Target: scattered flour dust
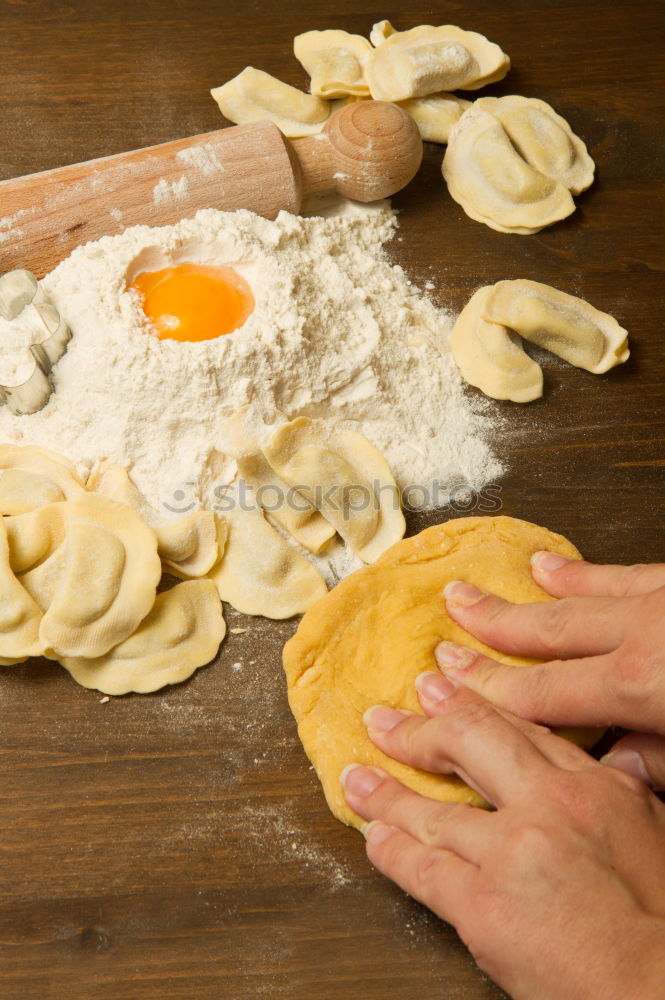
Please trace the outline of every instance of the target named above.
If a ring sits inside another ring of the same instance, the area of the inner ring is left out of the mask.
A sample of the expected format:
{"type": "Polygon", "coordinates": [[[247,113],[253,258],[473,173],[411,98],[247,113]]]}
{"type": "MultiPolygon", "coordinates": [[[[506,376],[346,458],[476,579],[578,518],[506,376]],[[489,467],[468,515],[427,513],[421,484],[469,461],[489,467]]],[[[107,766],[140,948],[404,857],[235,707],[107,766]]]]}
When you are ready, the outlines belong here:
{"type": "Polygon", "coordinates": [[[0,407],[0,440],[37,444],[66,455],[84,470],[103,457],[126,465],[150,506],[163,517],[200,506],[215,507],[215,491],[234,478],[236,464],[223,451],[223,421],[247,403],[275,419],[305,415],[361,432],[385,454],[400,487],[420,490],[422,508],[443,505],[436,486],[464,483],[477,490],[502,471],[487,442],[493,421],[467,398],[447,345],[451,319],[410,282],[402,268],[391,263],[384,249],[398,223],[388,203],[365,207],[347,203],[335,213],[303,218],[283,212],[272,222],[244,210],[230,213],[207,209],[175,225],[159,228],[139,226],[79,247],[42,280],[44,291],[74,331],[67,352],[54,369],[54,394],[39,413],[19,417],[0,407]],[[158,339],[148,333],[138,296],[126,286],[140,272],[185,262],[231,265],[250,283],[256,303],[253,313],[235,333],[197,344],[158,339]]]}
{"type": "Polygon", "coordinates": [[[27,215],[31,215],[34,211],[34,207],[29,209],[22,209],[18,211],[11,216],[0,218],[0,244],[12,239],[16,239],[23,235],[24,231],[15,225],[16,223],[27,215]]]}
{"type": "Polygon", "coordinates": [[[199,145],[187,147],[179,151],[176,155],[176,159],[189,166],[195,167],[205,176],[211,176],[223,169],[223,166],[219,160],[214,144],[203,143],[199,145]]]}
{"type": "Polygon", "coordinates": [[[278,851],[283,862],[293,861],[325,878],[328,886],[334,890],[353,883],[353,876],[348,867],[338,860],[333,850],[312,841],[311,831],[301,830],[292,819],[286,817],[291,815],[278,804],[269,804],[249,805],[242,808],[240,812],[246,836],[260,847],[265,854],[269,850],[278,851]]]}
{"type": "Polygon", "coordinates": [[[172,198],[182,198],[186,196],[188,189],[188,183],[186,175],[182,175],[179,180],[170,182],[163,178],[153,187],[153,202],[158,205],[168,201],[172,198]]]}

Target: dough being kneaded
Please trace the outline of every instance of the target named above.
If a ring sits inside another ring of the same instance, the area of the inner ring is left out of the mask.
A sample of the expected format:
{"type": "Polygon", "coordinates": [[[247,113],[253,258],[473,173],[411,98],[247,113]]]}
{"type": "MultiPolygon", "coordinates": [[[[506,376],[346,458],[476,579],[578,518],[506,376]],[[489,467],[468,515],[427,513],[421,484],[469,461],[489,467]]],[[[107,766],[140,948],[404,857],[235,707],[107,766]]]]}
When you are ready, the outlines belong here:
{"type": "MultiPolygon", "coordinates": [[[[421,713],[414,682],[419,673],[435,668],[433,652],[440,640],[457,642],[482,651],[507,664],[526,667],[536,661],[499,654],[464,631],[446,613],[442,589],[453,580],[463,580],[517,603],[553,600],[532,579],[529,557],[538,550],[548,550],[579,559],[579,551],[565,538],[535,524],[505,516],[461,518],[438,524],[392,546],[377,562],[350,575],[306,612],[295,635],[284,647],[284,662],[290,703],[303,746],[318,775],[332,813],[343,822],[360,827],[363,821],[345,802],[339,778],[342,768],[351,762],[380,767],[420,794],[442,801],[463,801],[481,806],[483,800],[459,778],[418,771],[385,755],[370,741],[362,717],[365,710],[376,703],[421,713]]],[[[598,733],[580,730],[569,733],[577,742],[590,744],[598,733]]]]}

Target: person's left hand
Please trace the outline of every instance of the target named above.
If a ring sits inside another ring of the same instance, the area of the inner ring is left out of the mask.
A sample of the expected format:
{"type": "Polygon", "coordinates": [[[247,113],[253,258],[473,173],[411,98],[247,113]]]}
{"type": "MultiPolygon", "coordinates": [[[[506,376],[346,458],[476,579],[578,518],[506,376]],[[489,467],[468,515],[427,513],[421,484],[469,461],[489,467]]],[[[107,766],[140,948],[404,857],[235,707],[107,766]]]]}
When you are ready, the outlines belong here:
{"type": "Polygon", "coordinates": [[[347,801],[369,823],[365,829],[368,856],[373,865],[455,927],[480,966],[517,1000],[584,1000],[593,995],[608,1000],[644,1000],[661,995],[665,962],[665,806],[636,778],[598,763],[578,747],[535,724],[509,715],[439,674],[429,673],[420,676],[418,687],[424,716],[377,706],[364,716],[371,739],[387,754],[424,771],[458,774],[497,808],[494,813],[460,803],[440,803],[418,795],[378,769],[351,765],[341,774],[347,801]]]}

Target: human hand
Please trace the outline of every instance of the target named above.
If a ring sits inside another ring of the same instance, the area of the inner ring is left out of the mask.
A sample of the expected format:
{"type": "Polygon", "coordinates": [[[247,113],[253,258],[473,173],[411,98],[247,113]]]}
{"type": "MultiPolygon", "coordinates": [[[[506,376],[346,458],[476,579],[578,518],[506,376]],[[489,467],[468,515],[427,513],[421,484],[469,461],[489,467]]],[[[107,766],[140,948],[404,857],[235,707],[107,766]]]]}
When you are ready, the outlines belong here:
{"type": "Polygon", "coordinates": [[[603,762],[631,773],[659,789],[665,788],[665,564],[638,566],[601,566],[542,552],[531,559],[534,581],[560,601],[515,605],[463,583],[450,584],[445,592],[448,613],[462,627],[488,645],[510,654],[538,657],[548,661],[525,670],[504,665],[461,646],[442,642],[435,653],[439,668],[458,683],[476,691],[495,704],[532,721],[565,726],[604,726],[612,724],[635,730],[617,742],[603,762]]]}
{"type": "Polygon", "coordinates": [[[364,829],[370,863],[443,918],[453,924],[481,967],[517,1000],[651,1000],[661,996],[665,967],[665,808],[642,782],[611,768],[603,767],[579,748],[539,726],[510,716],[434,672],[419,677],[420,702],[428,717],[377,706],[365,715],[370,737],[386,754],[415,767],[438,773],[456,772],[498,808],[492,813],[460,803],[441,803],[420,796],[376,768],[346,767],[342,779],[348,804],[370,824],[364,829]]]}

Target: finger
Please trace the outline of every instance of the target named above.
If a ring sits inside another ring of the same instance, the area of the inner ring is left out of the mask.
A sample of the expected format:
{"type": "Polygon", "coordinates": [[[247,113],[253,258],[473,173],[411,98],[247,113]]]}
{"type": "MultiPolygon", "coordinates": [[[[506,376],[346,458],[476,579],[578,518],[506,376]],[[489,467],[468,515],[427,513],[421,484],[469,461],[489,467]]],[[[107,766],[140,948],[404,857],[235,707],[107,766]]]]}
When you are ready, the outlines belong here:
{"type": "MultiPolygon", "coordinates": [[[[597,762],[577,745],[551,732],[549,728],[513,714],[498,706],[497,710],[530,739],[550,762],[557,767],[568,770],[577,770],[598,767],[597,762]]],[[[440,715],[446,690],[442,686],[448,684],[448,679],[431,670],[421,674],[415,679],[421,705],[428,716],[440,715]]],[[[517,668],[506,668],[515,672],[517,668]]]]}
{"type": "Polygon", "coordinates": [[[449,923],[455,925],[461,917],[478,882],[479,874],[478,868],[451,852],[425,845],[403,831],[378,821],[369,825],[365,832],[367,855],[373,866],[396,883],[405,891],[449,923]]]}
{"type": "Polygon", "coordinates": [[[440,670],[456,684],[460,684],[476,692],[496,706],[531,721],[545,723],[549,726],[600,726],[633,724],[612,680],[617,653],[574,660],[556,660],[527,667],[509,667],[468,648],[445,642],[435,648],[435,658],[440,670]]]}
{"type": "Polygon", "coordinates": [[[656,790],[665,790],[665,737],[653,734],[630,733],[619,740],[601,760],[602,763],[632,775],[656,790]]]}
{"type": "Polygon", "coordinates": [[[623,639],[625,618],[633,611],[615,598],[575,598],[520,604],[513,604],[499,597],[488,594],[467,583],[453,581],[445,587],[446,608],[450,617],[477,638],[488,645],[512,655],[522,655],[546,659],[588,656],[609,652],[617,647],[623,639]]]}
{"type": "Polygon", "coordinates": [[[434,773],[447,773],[451,768],[498,808],[522,797],[551,774],[552,766],[528,737],[487,702],[480,700],[476,695],[462,689],[452,692],[444,701],[445,713],[432,718],[406,714],[387,708],[371,709],[366,717],[370,739],[385,753],[412,766],[434,773]]]}
{"type": "Polygon", "coordinates": [[[424,844],[452,851],[478,866],[496,838],[491,821],[493,814],[461,802],[439,802],[425,797],[408,788],[379,769],[350,764],[342,773],[341,778],[347,803],[361,816],[368,821],[380,820],[391,826],[399,828],[424,844]]]}
{"type": "Polygon", "coordinates": [[[629,566],[615,565],[598,565],[580,560],[568,559],[556,553],[541,551],[533,555],[531,561],[533,577],[539,585],[555,597],[578,596],[606,596],[621,597],[642,595],[665,585],[665,564],[642,564],[629,566]]]}

